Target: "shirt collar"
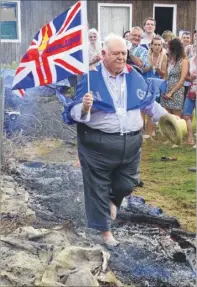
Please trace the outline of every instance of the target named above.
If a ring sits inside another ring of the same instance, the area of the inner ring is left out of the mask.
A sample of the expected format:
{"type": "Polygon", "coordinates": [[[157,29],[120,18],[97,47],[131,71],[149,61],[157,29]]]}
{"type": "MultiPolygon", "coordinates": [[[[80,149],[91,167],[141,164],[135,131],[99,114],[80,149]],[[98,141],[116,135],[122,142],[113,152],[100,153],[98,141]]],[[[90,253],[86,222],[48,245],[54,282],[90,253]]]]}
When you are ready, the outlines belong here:
{"type": "MultiPolygon", "coordinates": [[[[142,36],[142,39],[148,39],[146,32],[144,32],[142,36]]],[[[155,35],[157,34],[153,33],[153,37],[157,36],[155,35]]]]}
{"type": "MultiPolygon", "coordinates": [[[[108,71],[102,61],[101,66],[102,68],[105,72],[108,77],[115,77],[112,75],[110,75],[112,74],[108,71]]],[[[116,76],[118,76],[123,75],[129,73],[127,66],[125,64],[125,66],[122,72],[116,76]]]]}

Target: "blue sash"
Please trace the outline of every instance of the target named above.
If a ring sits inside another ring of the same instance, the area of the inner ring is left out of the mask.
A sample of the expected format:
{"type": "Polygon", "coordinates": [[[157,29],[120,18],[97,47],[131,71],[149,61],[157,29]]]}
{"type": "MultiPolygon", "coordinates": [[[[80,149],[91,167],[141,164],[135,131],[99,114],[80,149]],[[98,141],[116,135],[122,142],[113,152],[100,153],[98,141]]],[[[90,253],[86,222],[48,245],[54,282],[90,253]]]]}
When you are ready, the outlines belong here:
{"type": "MultiPolygon", "coordinates": [[[[165,93],[166,89],[166,81],[159,79],[148,79],[146,82],[140,74],[129,66],[127,66],[128,70],[128,73],[125,73],[127,93],[127,111],[137,109],[142,109],[146,106],[152,103],[160,92],[165,93]]],[[[90,82],[90,89],[93,94],[93,109],[101,110],[107,113],[116,113],[112,98],[103,78],[102,71],[101,72],[102,66],[101,64],[96,67],[97,69],[89,72],[90,82]]],[[[71,118],[70,112],[73,106],[82,102],[83,96],[88,92],[87,83],[87,73],[82,78],[80,82],[77,87],[76,95],[72,103],[70,103],[65,107],[62,115],[64,121],[68,124],[72,124],[76,122],[71,118]]]]}

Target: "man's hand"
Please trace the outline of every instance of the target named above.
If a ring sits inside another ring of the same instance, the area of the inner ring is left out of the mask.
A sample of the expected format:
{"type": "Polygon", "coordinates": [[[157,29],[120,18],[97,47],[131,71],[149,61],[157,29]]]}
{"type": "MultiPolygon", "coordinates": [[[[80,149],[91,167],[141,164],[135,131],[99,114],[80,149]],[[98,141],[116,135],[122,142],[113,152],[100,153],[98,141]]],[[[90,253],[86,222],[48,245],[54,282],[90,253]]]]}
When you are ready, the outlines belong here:
{"type": "Polygon", "coordinates": [[[82,101],[83,105],[82,110],[84,113],[88,113],[92,106],[93,102],[93,96],[91,92],[86,94],[85,94],[82,101]]]}

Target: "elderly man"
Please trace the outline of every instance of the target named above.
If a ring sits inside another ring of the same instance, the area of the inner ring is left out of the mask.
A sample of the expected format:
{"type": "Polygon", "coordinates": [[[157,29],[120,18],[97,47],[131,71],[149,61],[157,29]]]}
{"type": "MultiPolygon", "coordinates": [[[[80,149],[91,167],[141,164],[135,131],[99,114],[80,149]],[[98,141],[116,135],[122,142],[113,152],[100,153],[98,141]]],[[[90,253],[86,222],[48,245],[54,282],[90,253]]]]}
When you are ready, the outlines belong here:
{"type": "Polygon", "coordinates": [[[131,47],[129,50],[129,56],[131,60],[131,62],[142,69],[147,66],[149,66],[148,61],[148,53],[147,49],[146,49],[140,45],[140,42],[142,38],[143,30],[139,27],[132,27],[130,33],[130,37],[131,47]]]}
{"type": "Polygon", "coordinates": [[[93,70],[89,72],[90,82],[90,91],[87,90],[87,75],[84,76],[79,84],[74,102],[65,108],[63,115],[64,119],[68,124],[77,123],[78,143],[78,152],[82,170],[84,186],[85,204],[86,214],[89,227],[100,231],[105,244],[115,246],[119,244],[114,238],[110,229],[111,221],[116,218],[116,208],[120,207],[122,201],[124,197],[129,195],[134,188],[138,185],[139,177],[139,169],[142,139],[142,131],[143,123],[140,110],[142,110],[152,116],[156,122],[168,112],[155,101],[157,86],[153,84],[148,86],[139,73],[126,64],[127,50],[125,39],[117,35],[111,34],[105,39],[102,54],[103,61],[93,70]]]}

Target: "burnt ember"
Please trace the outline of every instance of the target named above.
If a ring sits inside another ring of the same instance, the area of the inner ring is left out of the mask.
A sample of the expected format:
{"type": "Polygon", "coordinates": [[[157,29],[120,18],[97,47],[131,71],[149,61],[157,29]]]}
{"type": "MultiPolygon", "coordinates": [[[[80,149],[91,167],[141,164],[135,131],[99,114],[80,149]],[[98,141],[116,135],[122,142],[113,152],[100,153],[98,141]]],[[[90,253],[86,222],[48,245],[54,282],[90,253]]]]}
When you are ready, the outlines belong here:
{"type": "MultiPolygon", "coordinates": [[[[124,203],[119,211],[117,219],[112,227],[114,235],[120,242],[119,246],[109,250],[111,255],[109,264],[109,268],[113,271],[123,284],[133,284],[137,287],[194,287],[196,275],[195,242],[195,234],[183,231],[178,220],[165,214],[162,210],[146,205],[145,199],[134,197],[124,203]]],[[[79,168],[64,164],[49,164],[38,162],[23,162],[17,169],[17,173],[16,180],[24,185],[29,192],[31,208],[34,210],[41,226],[52,226],[67,220],[74,223],[76,231],[79,235],[88,233],[88,237],[84,235],[82,241],[86,245],[92,245],[100,242],[94,242],[95,231],[87,230],[85,218],[82,176],[79,168]]]]}

